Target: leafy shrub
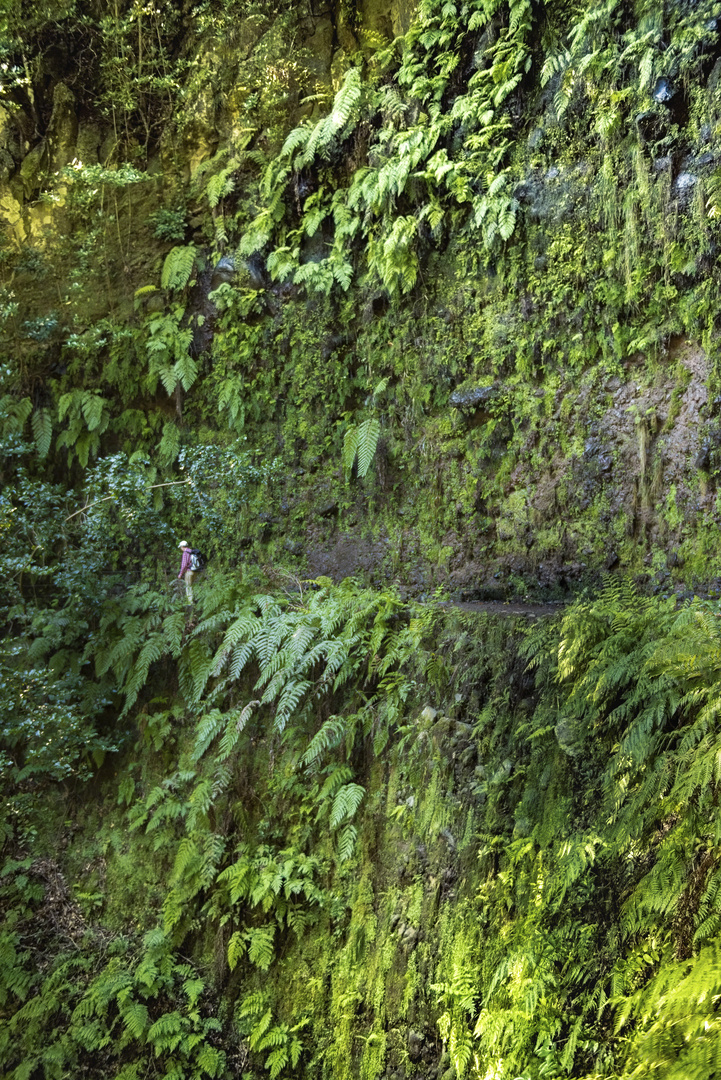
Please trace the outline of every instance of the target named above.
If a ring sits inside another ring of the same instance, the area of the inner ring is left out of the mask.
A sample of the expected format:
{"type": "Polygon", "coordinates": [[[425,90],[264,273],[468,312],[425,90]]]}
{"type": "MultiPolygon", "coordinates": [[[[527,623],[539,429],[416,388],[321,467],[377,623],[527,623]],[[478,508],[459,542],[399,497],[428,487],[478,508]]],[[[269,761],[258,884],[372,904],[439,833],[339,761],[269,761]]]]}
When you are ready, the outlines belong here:
{"type": "Polygon", "coordinates": [[[185,239],[186,227],[186,214],[184,210],[163,208],[151,214],[149,220],[154,229],[154,236],[164,241],[179,242],[185,239]]]}
{"type": "Polygon", "coordinates": [[[44,343],[48,341],[52,338],[59,326],[59,318],[57,314],[53,312],[47,315],[31,320],[26,320],[22,325],[22,331],[26,337],[39,343],[44,343]]]}
{"type": "Polygon", "coordinates": [[[24,669],[17,663],[21,656],[19,642],[12,652],[7,649],[0,659],[0,672],[3,682],[3,693],[0,699],[0,770],[5,790],[30,779],[67,780],[73,777],[86,780],[102,763],[107,752],[118,750],[118,742],[97,732],[94,721],[98,711],[108,701],[93,692],[87,681],[72,672],[64,672],[56,676],[50,671],[39,668],[24,669]]]}

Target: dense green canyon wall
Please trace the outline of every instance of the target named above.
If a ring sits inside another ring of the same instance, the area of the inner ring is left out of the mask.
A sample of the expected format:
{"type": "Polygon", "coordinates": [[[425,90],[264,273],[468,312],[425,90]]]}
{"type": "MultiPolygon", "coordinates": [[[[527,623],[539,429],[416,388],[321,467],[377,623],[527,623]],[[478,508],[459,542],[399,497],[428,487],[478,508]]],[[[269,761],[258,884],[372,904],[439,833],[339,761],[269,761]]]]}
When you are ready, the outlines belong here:
{"type": "Polygon", "coordinates": [[[0,1068],[14,1080],[84,1076],[402,1078],[716,1077],[718,1066],[717,566],[721,429],[717,362],[721,4],[527,3],[266,4],[243,0],[167,3],[0,0],[0,421],[2,877],[0,1068]],[[567,600],[535,621],[452,608],[452,600],[567,600]],[[189,603],[176,575],[181,538],[212,557],[189,603]]]}
{"type": "Polygon", "coordinates": [[[402,575],[416,593],[442,583],[471,596],[561,590],[607,567],[645,576],[651,586],[708,584],[718,522],[716,486],[717,11],[708,3],[657,10],[611,4],[600,12],[545,5],[424,5],[412,26],[407,6],[267,11],[251,4],[117,12],[74,5],[26,13],[19,4],[7,4],[5,48],[10,72],[3,109],[4,328],[12,363],[6,375],[5,430],[29,436],[57,476],[92,468],[99,455],[143,452],[157,469],[172,473],[183,447],[245,439],[256,460],[278,460],[280,473],[263,521],[250,511],[239,527],[254,559],[279,561],[297,573],[402,575]]]}

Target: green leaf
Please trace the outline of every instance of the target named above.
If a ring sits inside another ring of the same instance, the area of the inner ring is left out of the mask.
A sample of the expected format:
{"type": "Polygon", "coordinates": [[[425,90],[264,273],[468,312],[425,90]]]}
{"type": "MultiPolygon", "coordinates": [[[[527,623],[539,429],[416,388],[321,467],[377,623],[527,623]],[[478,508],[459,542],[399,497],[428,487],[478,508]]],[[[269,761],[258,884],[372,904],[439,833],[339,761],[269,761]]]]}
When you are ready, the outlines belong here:
{"type": "Polygon", "coordinates": [[[173,421],[166,421],[163,427],[163,432],[161,440],[158,446],[158,455],[162,464],[167,467],[173,464],[177,458],[180,451],[181,434],[179,429],[173,421]]]}
{"type": "Polygon", "coordinates": [[[232,165],[210,178],[207,185],[206,194],[210,208],[214,209],[220,201],[224,197],[232,192],[234,188],[234,181],[232,174],[236,166],[232,165]]]}
{"type": "Polygon", "coordinates": [[[267,925],[246,931],[246,938],[249,944],[248,954],[250,961],[263,971],[268,969],[274,958],[274,947],[275,925],[267,925]]]}
{"type": "Polygon", "coordinates": [[[267,1057],[265,1064],[265,1068],[270,1070],[270,1080],[275,1080],[283,1070],[288,1062],[288,1054],[287,1049],[283,1046],[276,1049],[267,1057]]]}
{"type": "Polygon", "coordinates": [[[357,459],[357,472],[359,477],[364,478],[371,464],[376,451],[380,433],[380,423],[376,418],[372,417],[362,423],[358,430],[357,459]]]}
{"type": "Polygon", "coordinates": [[[360,785],[350,782],[339,789],[334,799],[330,820],[331,827],[335,828],[345,820],[351,818],[358,808],[365,794],[365,789],[360,785]]]}
{"type": "Polygon", "coordinates": [[[165,289],[177,289],[184,288],[191,276],[194,267],[196,254],[196,246],[191,245],[172,248],[166,257],[161,274],[161,286],[165,289]]]}
{"type": "Polygon", "coordinates": [[[46,457],[50,448],[52,436],[52,422],[49,410],[44,408],[35,410],[32,416],[31,423],[33,437],[40,457],[46,457]]]}
{"type": "Polygon", "coordinates": [[[170,367],[169,366],[158,368],[161,381],[166,392],[170,397],[174,393],[179,381],[176,375],[175,367],[170,367]]]}
{"type": "Polygon", "coordinates": [[[248,947],[244,937],[240,932],[236,931],[232,935],[229,942],[227,952],[228,964],[231,971],[235,969],[239,961],[246,952],[248,947]]]}
{"type": "Polygon", "coordinates": [[[140,1040],[144,1034],[148,1027],[149,1019],[148,1009],[141,1003],[136,1001],[133,1001],[121,1006],[121,1013],[126,1028],[135,1040],[140,1040]]]}
{"type": "Polygon", "coordinates": [[[186,392],[190,389],[196,380],[199,372],[199,366],[196,360],[187,353],[175,363],[173,371],[176,378],[181,384],[183,388],[186,392]]]}
{"type": "Polygon", "coordinates": [[[347,430],[345,434],[341,459],[343,467],[348,473],[352,468],[356,456],[358,445],[358,426],[352,425],[347,430]]]}
{"type": "Polygon", "coordinates": [[[357,828],[352,824],[347,824],[341,831],[338,838],[338,857],[340,862],[344,862],[351,858],[354,850],[357,838],[357,828]]]}
{"type": "MultiPolygon", "coordinates": [[[[249,1043],[251,1050],[257,1050],[262,1041],[264,1036],[272,1022],[272,1010],[268,1008],[254,1027],[249,1038],[249,1043]]],[[[256,996],[252,995],[250,999],[246,999],[241,1009],[240,1015],[252,1015],[255,1010],[253,1007],[255,1003],[253,999],[256,996]]]]}
{"type": "Polygon", "coordinates": [[[104,399],[98,395],[86,390],[82,397],[81,410],[89,431],[93,431],[100,427],[105,403],[104,399]]]}

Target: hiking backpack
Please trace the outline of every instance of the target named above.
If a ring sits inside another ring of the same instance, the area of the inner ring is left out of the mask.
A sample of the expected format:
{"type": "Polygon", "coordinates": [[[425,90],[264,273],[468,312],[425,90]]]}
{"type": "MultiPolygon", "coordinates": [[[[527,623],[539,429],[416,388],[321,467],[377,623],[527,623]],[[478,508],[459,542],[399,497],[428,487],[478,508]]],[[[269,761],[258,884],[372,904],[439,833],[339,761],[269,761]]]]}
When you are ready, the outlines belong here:
{"type": "Polygon", "coordinates": [[[189,566],[190,570],[195,572],[203,570],[207,563],[206,557],[199,549],[191,548],[190,551],[190,564],[189,566]]]}

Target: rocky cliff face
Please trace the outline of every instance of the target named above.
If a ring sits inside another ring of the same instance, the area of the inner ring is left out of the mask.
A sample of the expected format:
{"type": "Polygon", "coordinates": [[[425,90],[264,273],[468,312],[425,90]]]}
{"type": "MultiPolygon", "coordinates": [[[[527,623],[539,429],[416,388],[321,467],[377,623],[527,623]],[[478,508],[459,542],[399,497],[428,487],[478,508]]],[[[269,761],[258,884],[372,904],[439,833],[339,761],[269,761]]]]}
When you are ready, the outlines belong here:
{"type": "Polygon", "coordinates": [[[139,406],[149,414],[146,450],[156,453],[172,416],[177,446],[203,424],[246,438],[264,455],[281,456],[287,477],[267,520],[246,520],[247,542],[260,560],[285,561],[294,572],[396,576],[417,593],[443,583],[471,597],[565,589],[605,570],[632,572],[653,588],[708,586],[716,534],[717,400],[715,365],[718,46],[715,13],[676,6],[650,30],[621,9],[595,30],[581,20],[572,48],[549,44],[568,29],[561,11],[459,9],[401,3],[266,11],[249,4],[141,14],[37,16],[21,37],[6,39],[13,70],[1,116],[0,213],[5,235],[5,330],[24,365],[9,389],[69,440],[57,403],[67,392],[99,392],[107,402],[107,432],[92,443],[90,459],[123,445],[124,413],[139,406]],[[109,319],[114,339],[130,334],[135,366],[145,367],[158,315],[193,329],[189,348],[198,371],[163,397],[140,390],[129,399],[106,375],[113,346],[99,326],[109,319]],[[373,417],[379,422],[371,467],[360,477],[341,467],[343,438],[373,417]],[[175,258],[189,258],[188,273],[172,273],[175,258]]]}
{"type": "Polygon", "coordinates": [[[709,0],[658,5],[511,0],[297,3],[7,0],[0,11],[0,477],[0,766],[1,780],[0,1068],[13,1080],[74,1076],[342,1080],[515,1080],[719,1077],[719,624],[713,599],[680,605],[676,594],[717,589],[721,425],[718,362],[721,189],[721,11],[709,0]],[[190,603],[174,561],[181,535],[212,557],[190,603]],[[594,589],[567,606],[503,606],[505,621],[463,601],[564,598],[587,583],[594,589]]]}

